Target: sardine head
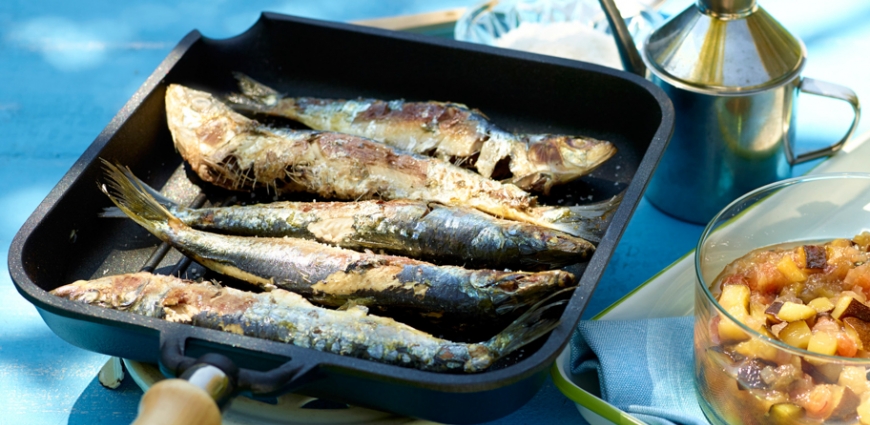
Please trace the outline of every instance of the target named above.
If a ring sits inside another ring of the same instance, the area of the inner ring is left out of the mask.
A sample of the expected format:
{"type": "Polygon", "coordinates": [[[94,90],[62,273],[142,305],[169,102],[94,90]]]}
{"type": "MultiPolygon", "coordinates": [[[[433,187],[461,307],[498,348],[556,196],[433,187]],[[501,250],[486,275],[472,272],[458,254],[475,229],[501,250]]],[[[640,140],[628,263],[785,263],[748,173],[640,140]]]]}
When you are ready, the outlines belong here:
{"type": "Polygon", "coordinates": [[[534,164],[548,164],[547,174],[550,181],[546,182],[546,186],[543,191],[548,192],[549,188],[554,184],[566,183],[589,173],[615,154],[616,150],[615,146],[609,142],[590,138],[559,135],[540,135],[530,138],[529,158],[534,164]]]}
{"type": "Polygon", "coordinates": [[[573,175],[580,176],[588,173],[616,154],[616,148],[612,143],[587,137],[580,137],[544,135],[541,139],[532,144],[529,154],[540,163],[545,163],[555,167],[557,174],[573,175]]]}
{"type": "Polygon", "coordinates": [[[124,275],[111,276],[90,280],[80,280],[56,289],[50,292],[54,295],[76,301],[122,310],[129,308],[142,298],[145,289],[155,276],[148,273],[137,273],[124,275]]]}
{"type": "Polygon", "coordinates": [[[595,168],[614,155],[617,151],[614,145],[609,142],[590,138],[572,137],[563,137],[558,146],[563,158],[566,163],[572,164],[577,167],[583,167],[590,171],[595,168]]]}
{"type": "Polygon", "coordinates": [[[176,148],[198,174],[202,175],[200,169],[204,167],[203,159],[212,156],[214,152],[222,148],[240,132],[239,128],[250,124],[250,120],[243,116],[233,111],[226,105],[209,93],[174,84],[167,87],[165,99],[167,123],[171,131],[176,148]]]}

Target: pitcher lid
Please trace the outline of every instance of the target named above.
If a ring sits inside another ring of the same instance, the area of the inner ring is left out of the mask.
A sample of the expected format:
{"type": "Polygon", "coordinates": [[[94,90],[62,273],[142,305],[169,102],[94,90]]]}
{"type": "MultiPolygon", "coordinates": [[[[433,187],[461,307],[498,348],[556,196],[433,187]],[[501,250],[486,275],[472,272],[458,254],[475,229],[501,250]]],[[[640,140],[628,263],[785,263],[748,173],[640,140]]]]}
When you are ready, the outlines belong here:
{"type": "Polygon", "coordinates": [[[643,58],[651,72],[672,85],[695,91],[718,94],[754,92],[785,83],[799,74],[805,62],[806,51],[802,42],[791,34],[753,0],[699,0],[695,4],[680,13],[651,34],[643,47],[643,58]]]}

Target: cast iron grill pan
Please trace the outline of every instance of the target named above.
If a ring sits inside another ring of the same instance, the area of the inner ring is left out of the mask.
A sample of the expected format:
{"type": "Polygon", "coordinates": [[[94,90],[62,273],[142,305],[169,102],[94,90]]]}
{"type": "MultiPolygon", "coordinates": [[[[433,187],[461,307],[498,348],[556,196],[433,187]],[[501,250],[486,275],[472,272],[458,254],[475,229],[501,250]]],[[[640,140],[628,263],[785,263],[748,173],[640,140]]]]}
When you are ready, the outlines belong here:
{"type": "Polygon", "coordinates": [[[590,64],[422,36],[265,13],[253,27],[235,38],[220,40],[204,38],[195,30],[185,37],[90,146],[24,224],[10,247],[9,270],[18,291],[35,305],[49,327],[64,340],[90,351],[158,364],[173,375],[166,347],[180,347],[181,355],[188,358],[211,352],[225,355],[246,371],[267,371],[290,364],[312,372],[316,379],[254,388],[257,395],[274,395],[290,389],[317,397],[441,422],[476,423],[504,416],[528,401],[542,385],[548,367],[568,341],[672,133],[674,116],[671,103],[657,87],[639,77],[590,64]],[[579,273],[579,284],[561,315],[561,324],[549,335],[505,359],[486,372],[468,375],[425,372],[207,329],[193,327],[77,303],[52,296],[46,292],[76,280],[137,271],[147,264],[159,273],[191,274],[249,288],[189,263],[174,249],[154,256],[160,242],[130,220],[98,219],[97,214],[111,203],[94,185],[103,178],[99,157],[125,165],[152,187],[176,190],[175,197],[188,204],[260,201],[207,186],[191,175],[174,149],[166,123],[163,97],[168,84],[177,83],[223,95],[236,89],[231,71],[241,71],[285,93],[300,96],[454,101],[483,110],[499,126],[513,131],[579,134],[611,140],[620,152],[590,176],[559,188],[540,203],[563,205],[599,201],[624,191],[624,198],[598,248],[587,264],[570,269],[579,273]]]}

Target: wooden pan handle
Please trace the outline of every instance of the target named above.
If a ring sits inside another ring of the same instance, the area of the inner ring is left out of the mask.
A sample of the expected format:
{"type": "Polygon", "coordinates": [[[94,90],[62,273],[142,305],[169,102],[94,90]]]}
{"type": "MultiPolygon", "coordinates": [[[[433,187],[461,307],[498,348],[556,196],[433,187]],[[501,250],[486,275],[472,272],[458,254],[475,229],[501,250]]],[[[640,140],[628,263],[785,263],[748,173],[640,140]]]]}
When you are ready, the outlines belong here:
{"type": "Polygon", "coordinates": [[[210,395],[203,389],[183,379],[166,379],[155,384],[144,394],[140,402],[138,415],[132,425],[221,425],[221,413],[217,405],[210,395]]]}

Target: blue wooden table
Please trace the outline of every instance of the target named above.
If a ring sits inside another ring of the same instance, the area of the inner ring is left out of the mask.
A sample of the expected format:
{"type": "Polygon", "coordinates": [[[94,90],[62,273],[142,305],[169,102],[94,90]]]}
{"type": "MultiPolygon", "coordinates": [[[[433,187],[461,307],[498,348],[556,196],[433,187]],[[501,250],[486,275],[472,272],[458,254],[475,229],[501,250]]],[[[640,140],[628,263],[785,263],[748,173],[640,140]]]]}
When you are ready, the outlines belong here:
{"type": "MultiPolygon", "coordinates": [[[[341,21],[417,13],[473,5],[477,1],[459,0],[424,1],[284,0],[238,2],[195,0],[184,1],[154,0],[109,1],[3,0],[0,4],[0,253],[5,258],[14,234],[36,206],[171,49],[190,30],[196,28],[209,37],[228,37],[245,31],[263,10],[341,21]]],[[[101,387],[95,376],[108,357],[74,348],[51,333],[33,308],[15,290],[2,261],[0,276],[0,407],[0,424],[127,424],[134,418],[141,391],[128,379],[115,391],[101,387]]],[[[870,97],[870,4],[864,0],[827,0],[823,5],[811,0],[760,0],[761,5],[806,43],[810,57],[804,75],[852,87],[865,102],[870,97]]],[[[670,218],[643,201],[636,211],[583,317],[590,317],[690,250],[702,228],[670,218]]],[[[807,146],[821,146],[838,137],[850,119],[848,106],[806,96],[800,100],[798,143],[807,146]]],[[[517,412],[492,423],[585,423],[572,404],[548,381],[539,393],[517,412]]],[[[673,0],[665,5],[665,13],[680,11],[687,0],[673,0]]],[[[858,132],[870,129],[866,119],[858,132]]],[[[795,169],[797,175],[807,168],[795,169]]]]}

